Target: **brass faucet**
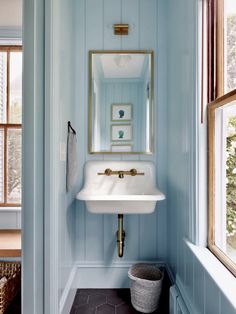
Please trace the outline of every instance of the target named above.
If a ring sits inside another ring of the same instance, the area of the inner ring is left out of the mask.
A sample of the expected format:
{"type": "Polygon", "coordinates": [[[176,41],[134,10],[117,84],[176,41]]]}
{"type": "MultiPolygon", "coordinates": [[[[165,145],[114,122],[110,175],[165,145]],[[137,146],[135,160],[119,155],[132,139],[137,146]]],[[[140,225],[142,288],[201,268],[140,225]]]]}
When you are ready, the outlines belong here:
{"type": "Polygon", "coordinates": [[[114,175],[118,175],[118,177],[122,179],[126,175],[134,176],[139,175],[144,175],[144,172],[138,173],[136,169],[132,169],[128,171],[118,170],[120,171],[114,171],[109,168],[108,168],[102,173],[97,173],[97,175],[104,175],[109,176],[114,175]]]}

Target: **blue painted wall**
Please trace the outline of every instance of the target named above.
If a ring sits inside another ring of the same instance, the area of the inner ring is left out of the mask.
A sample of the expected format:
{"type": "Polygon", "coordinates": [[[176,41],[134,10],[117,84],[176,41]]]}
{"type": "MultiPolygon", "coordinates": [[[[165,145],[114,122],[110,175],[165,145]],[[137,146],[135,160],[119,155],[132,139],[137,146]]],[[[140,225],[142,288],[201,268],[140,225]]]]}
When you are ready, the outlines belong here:
{"type": "MultiPolygon", "coordinates": [[[[76,127],[78,131],[78,139],[79,147],[78,151],[80,167],[79,182],[79,188],[83,183],[83,171],[84,163],[88,160],[152,160],[157,165],[157,180],[160,188],[165,194],[166,190],[166,117],[167,112],[166,101],[166,40],[164,24],[164,1],[150,0],[78,0],[75,7],[76,19],[75,49],[76,53],[76,75],[75,79],[76,85],[75,103],[76,107],[76,127]],[[155,153],[151,156],[140,155],[130,156],[89,155],[87,150],[88,138],[88,51],[95,49],[153,49],[155,53],[155,119],[156,123],[155,130],[155,153]],[[116,22],[123,22],[135,25],[130,31],[129,36],[114,36],[112,26],[116,22]]],[[[148,215],[127,215],[124,219],[124,226],[127,234],[124,257],[120,260],[117,256],[116,241],[117,219],[116,215],[100,215],[90,214],[85,208],[84,203],[78,201],[76,211],[76,238],[75,255],[77,263],[85,265],[91,262],[95,265],[100,264],[110,266],[117,262],[121,264],[141,260],[167,260],[167,214],[165,201],[159,204],[154,214],[148,215]]]]}
{"type": "Polygon", "coordinates": [[[45,66],[46,70],[46,84],[45,133],[45,163],[46,167],[45,172],[45,197],[46,201],[45,220],[45,231],[48,238],[45,242],[46,254],[46,259],[49,264],[46,270],[46,277],[50,279],[50,285],[45,285],[46,312],[55,313],[60,313],[59,307],[62,306],[63,300],[62,296],[74,265],[74,250],[75,228],[74,222],[75,208],[75,194],[76,190],[66,193],[66,157],[67,137],[68,131],[67,122],[71,121],[72,125],[75,126],[75,86],[74,82],[75,76],[74,61],[75,57],[74,40],[74,1],[52,0],[46,4],[47,21],[46,26],[46,62],[45,66]],[[51,10],[50,19],[49,15],[51,10]]]}
{"type": "Polygon", "coordinates": [[[167,4],[168,36],[168,143],[167,155],[168,159],[167,181],[168,185],[168,228],[169,232],[168,241],[168,261],[174,273],[186,303],[191,307],[191,313],[221,313],[234,314],[235,310],[214,279],[207,270],[206,266],[214,269],[216,261],[211,260],[211,265],[205,265],[196,256],[187,244],[185,240],[196,243],[198,230],[203,234],[198,236],[206,238],[205,229],[207,207],[205,194],[207,190],[206,171],[206,116],[204,121],[204,125],[200,125],[200,105],[198,99],[196,79],[197,71],[197,41],[198,37],[197,20],[197,6],[200,2],[193,0],[178,0],[178,6],[175,0],[168,0],[167,4]],[[203,168],[199,172],[201,176],[199,180],[201,185],[197,189],[196,182],[198,171],[195,166],[200,164],[203,168]],[[205,161],[200,163],[197,157],[205,161]],[[201,151],[205,151],[202,155],[197,154],[201,151]],[[199,143],[200,147],[196,148],[199,143]]]}

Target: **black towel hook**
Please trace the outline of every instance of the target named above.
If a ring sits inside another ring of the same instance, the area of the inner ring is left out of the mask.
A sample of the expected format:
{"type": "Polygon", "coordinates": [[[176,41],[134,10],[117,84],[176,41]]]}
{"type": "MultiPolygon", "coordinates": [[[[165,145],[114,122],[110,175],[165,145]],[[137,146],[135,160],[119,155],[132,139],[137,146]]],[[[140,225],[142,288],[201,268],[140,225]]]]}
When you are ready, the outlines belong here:
{"type": "Polygon", "coordinates": [[[68,132],[70,132],[70,128],[75,135],[76,133],[76,132],[74,128],[72,126],[70,121],[68,121],[68,132]]]}

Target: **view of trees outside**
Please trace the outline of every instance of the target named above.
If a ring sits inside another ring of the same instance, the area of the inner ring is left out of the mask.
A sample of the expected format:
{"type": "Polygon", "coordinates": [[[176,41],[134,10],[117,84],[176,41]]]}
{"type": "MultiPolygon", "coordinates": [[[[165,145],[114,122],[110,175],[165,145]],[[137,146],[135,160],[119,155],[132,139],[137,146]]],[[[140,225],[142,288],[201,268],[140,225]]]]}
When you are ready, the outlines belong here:
{"type": "MultiPolygon", "coordinates": [[[[8,176],[7,181],[7,203],[21,203],[21,153],[21,129],[15,129],[11,128],[13,129],[8,129],[7,146],[7,154],[8,158],[7,163],[7,172],[8,176]]],[[[9,117],[10,123],[21,123],[22,119],[22,52],[12,52],[10,55],[10,104],[9,117]]]]}
{"type": "Polygon", "coordinates": [[[8,157],[7,170],[8,177],[7,186],[7,202],[10,203],[21,203],[21,129],[8,129],[8,134],[7,153],[8,157]]]}
{"type": "MultiPolygon", "coordinates": [[[[234,260],[236,263],[236,116],[232,116],[228,119],[227,132],[227,143],[226,152],[227,156],[226,167],[227,182],[226,187],[227,220],[227,228],[226,232],[227,238],[227,252],[233,261],[234,260]]],[[[236,88],[236,0],[225,0],[225,23],[226,27],[225,40],[225,56],[226,60],[225,69],[225,85],[226,93],[236,88]]]]}
{"type": "Polygon", "coordinates": [[[6,117],[6,94],[7,88],[6,83],[7,71],[6,69],[7,65],[6,52],[0,53],[0,119],[1,123],[10,123],[19,124],[19,128],[14,128],[9,125],[7,129],[2,127],[0,135],[0,202],[2,203],[21,204],[21,131],[22,109],[22,52],[10,52],[10,84],[9,88],[10,92],[9,97],[9,115],[7,120],[6,117]],[[7,132],[7,149],[4,153],[4,132],[7,132]],[[4,178],[4,154],[6,158],[7,178],[4,178]],[[4,201],[4,182],[6,182],[6,189],[7,199],[4,201]]]}
{"type": "Polygon", "coordinates": [[[232,250],[236,250],[236,116],[228,118],[227,133],[227,145],[226,150],[227,158],[226,165],[227,163],[226,170],[227,180],[226,189],[226,193],[227,215],[227,241],[228,247],[227,252],[231,255],[232,259],[235,259],[235,255],[232,250]]]}
{"type": "Polygon", "coordinates": [[[226,26],[227,33],[226,42],[227,40],[226,47],[226,71],[225,75],[226,81],[226,92],[228,92],[236,88],[236,13],[227,16],[227,28],[226,26]]]}
{"type": "MultiPolygon", "coordinates": [[[[7,71],[6,66],[7,62],[7,56],[6,52],[0,52],[0,123],[5,123],[6,117],[6,75],[7,71]]],[[[4,136],[3,132],[4,133],[3,129],[0,129],[0,202],[3,203],[4,201],[4,136]]]]}

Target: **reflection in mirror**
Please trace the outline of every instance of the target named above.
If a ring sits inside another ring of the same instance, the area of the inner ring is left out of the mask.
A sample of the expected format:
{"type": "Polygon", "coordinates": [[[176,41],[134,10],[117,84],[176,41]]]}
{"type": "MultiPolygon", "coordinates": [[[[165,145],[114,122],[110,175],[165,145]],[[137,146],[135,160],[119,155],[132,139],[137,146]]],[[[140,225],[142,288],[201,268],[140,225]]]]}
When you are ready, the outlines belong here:
{"type": "Polygon", "coordinates": [[[144,153],[149,154],[153,152],[153,87],[153,51],[130,51],[126,52],[122,51],[115,52],[109,51],[90,51],[90,75],[89,116],[89,153],[108,153],[117,154],[144,153]]]}

